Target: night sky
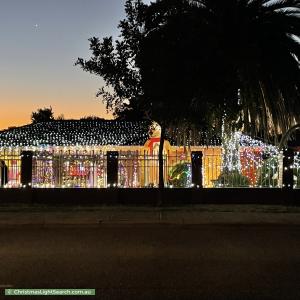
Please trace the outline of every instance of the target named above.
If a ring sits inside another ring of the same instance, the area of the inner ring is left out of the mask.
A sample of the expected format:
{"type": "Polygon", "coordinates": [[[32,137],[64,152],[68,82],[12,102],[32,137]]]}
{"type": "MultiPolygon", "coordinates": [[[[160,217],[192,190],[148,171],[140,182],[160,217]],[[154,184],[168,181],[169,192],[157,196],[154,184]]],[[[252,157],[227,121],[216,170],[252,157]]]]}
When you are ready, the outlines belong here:
{"type": "Polygon", "coordinates": [[[103,85],[103,81],[99,78],[83,71],[78,67],[73,66],[78,57],[88,58],[90,56],[88,38],[93,36],[102,37],[112,35],[116,38],[119,33],[117,26],[119,22],[124,16],[124,0],[0,0],[0,38],[1,42],[0,57],[0,129],[29,123],[31,112],[39,108],[52,106],[55,116],[62,114],[67,118],[77,118],[89,115],[96,115],[109,118],[100,99],[95,97],[98,88],[103,85]]]}

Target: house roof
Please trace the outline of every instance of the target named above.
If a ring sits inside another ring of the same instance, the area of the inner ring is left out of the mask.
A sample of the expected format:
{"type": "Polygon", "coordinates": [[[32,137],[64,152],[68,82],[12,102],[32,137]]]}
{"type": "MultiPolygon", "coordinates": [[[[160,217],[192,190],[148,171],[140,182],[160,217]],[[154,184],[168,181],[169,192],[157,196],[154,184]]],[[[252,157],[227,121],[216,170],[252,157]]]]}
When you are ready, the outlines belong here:
{"type": "MultiPolygon", "coordinates": [[[[7,130],[0,131],[0,147],[15,147],[52,146],[107,146],[111,145],[126,146],[143,146],[150,137],[151,133],[151,126],[152,122],[146,121],[129,121],[107,120],[59,120],[27,125],[20,127],[14,127],[7,130]]],[[[204,131],[199,131],[193,139],[182,140],[178,134],[178,138],[167,137],[171,145],[212,146],[222,146],[221,138],[217,136],[208,136],[204,131]]],[[[240,135],[239,142],[241,146],[264,146],[264,143],[244,135],[240,135]]]]}
{"type": "Polygon", "coordinates": [[[146,121],[127,121],[105,120],[62,120],[58,121],[45,122],[12,128],[4,131],[0,131],[0,147],[14,147],[18,146],[22,147],[31,146],[54,146],[97,145],[95,146],[114,145],[126,146],[133,145],[140,146],[144,145],[149,138],[149,133],[150,123],[146,121]]]}

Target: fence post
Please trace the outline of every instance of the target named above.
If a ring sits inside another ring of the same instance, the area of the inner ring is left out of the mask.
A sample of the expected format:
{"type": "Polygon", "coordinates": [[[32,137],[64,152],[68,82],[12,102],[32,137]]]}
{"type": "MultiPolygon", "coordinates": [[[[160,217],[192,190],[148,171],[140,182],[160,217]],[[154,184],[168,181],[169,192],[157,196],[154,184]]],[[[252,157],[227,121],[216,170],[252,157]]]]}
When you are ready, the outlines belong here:
{"type": "Polygon", "coordinates": [[[53,155],[52,160],[53,158],[53,166],[52,164],[53,172],[53,182],[56,188],[57,187],[61,187],[60,180],[60,154],[56,156],[53,155]]]}
{"type": "Polygon", "coordinates": [[[193,151],[191,152],[192,170],[192,183],[194,187],[199,188],[203,188],[203,184],[202,181],[203,177],[202,170],[202,161],[203,155],[202,151],[193,151]]]}
{"type": "Polygon", "coordinates": [[[282,185],[283,189],[293,189],[294,180],[293,179],[293,173],[294,155],[294,151],[290,148],[288,148],[283,151],[283,166],[282,185]]]}
{"type": "Polygon", "coordinates": [[[33,155],[32,151],[22,151],[21,154],[21,185],[24,187],[31,187],[32,179],[32,161],[33,155]]]}
{"type": "Polygon", "coordinates": [[[118,161],[119,153],[116,151],[108,151],[107,154],[107,186],[110,187],[117,187],[118,185],[118,161]]]}
{"type": "Polygon", "coordinates": [[[4,187],[8,182],[8,169],[5,163],[5,161],[0,161],[0,187],[4,187]]]}
{"type": "Polygon", "coordinates": [[[144,150],[144,155],[143,157],[144,161],[143,166],[144,164],[144,184],[143,186],[144,188],[147,187],[147,180],[146,175],[147,177],[146,173],[147,175],[146,168],[146,162],[147,164],[146,157],[146,150],[144,150]]]}

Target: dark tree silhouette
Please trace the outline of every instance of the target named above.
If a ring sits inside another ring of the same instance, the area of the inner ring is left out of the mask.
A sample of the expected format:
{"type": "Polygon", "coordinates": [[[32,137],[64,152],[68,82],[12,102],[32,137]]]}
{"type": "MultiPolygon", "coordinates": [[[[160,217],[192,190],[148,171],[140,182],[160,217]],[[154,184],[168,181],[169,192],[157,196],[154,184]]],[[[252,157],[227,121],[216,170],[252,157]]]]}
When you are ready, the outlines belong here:
{"type": "MultiPolygon", "coordinates": [[[[191,7],[187,2],[182,0],[164,1],[147,5],[138,0],[127,0],[125,6],[127,18],[121,21],[119,27],[121,31],[120,39],[114,43],[111,37],[100,40],[96,38],[90,39],[90,46],[93,56],[88,60],[78,59],[76,64],[80,65],[84,70],[103,77],[106,83],[106,89],[102,88],[97,95],[102,96],[108,108],[112,109],[119,118],[128,119],[147,118],[158,122],[161,126],[161,137],[159,151],[159,185],[161,189],[164,185],[163,168],[163,147],[166,134],[173,133],[177,136],[194,126],[205,124],[204,119],[210,115],[204,113],[203,105],[193,105],[194,86],[200,84],[195,79],[192,59],[186,59],[190,56],[189,49],[185,49],[183,44],[187,41],[185,37],[190,28],[185,22],[184,18],[191,7]],[[182,31],[178,43],[178,30],[182,31]],[[162,25],[161,20],[167,25],[162,25]],[[177,43],[182,45],[177,48],[177,43]]],[[[199,55],[194,50],[194,55],[199,55]]],[[[188,34],[190,40],[192,35],[188,34]]]]}
{"type": "MultiPolygon", "coordinates": [[[[80,65],[86,71],[100,76],[105,80],[106,87],[103,87],[98,91],[97,96],[101,96],[108,110],[112,110],[116,116],[124,110],[130,110],[127,104],[135,101],[136,110],[140,105],[140,101],[138,101],[143,95],[140,82],[140,73],[135,61],[139,46],[139,42],[142,35],[142,24],[139,19],[146,6],[139,0],[127,0],[125,4],[125,9],[127,18],[120,22],[119,27],[121,31],[121,35],[119,40],[113,41],[112,37],[105,37],[101,42],[97,37],[90,38],[90,49],[92,52],[92,57],[86,61],[79,57],[75,65],[80,65]]],[[[144,111],[144,108],[139,108],[140,113],[144,111]]]]}
{"type": "MultiPolygon", "coordinates": [[[[300,73],[299,69],[300,49],[300,0],[230,0],[226,1],[218,0],[195,0],[189,2],[197,8],[197,17],[202,28],[199,33],[203,39],[203,46],[208,48],[207,66],[202,69],[206,71],[210,68],[215,74],[220,73],[223,82],[231,91],[232,97],[225,99],[227,118],[228,122],[237,125],[245,132],[252,135],[263,134],[266,138],[286,132],[290,127],[299,122],[300,116],[300,73]]],[[[214,82],[210,77],[214,75],[208,71],[208,82],[214,82]]],[[[210,83],[206,86],[213,88],[210,83]]]]}
{"type": "Polygon", "coordinates": [[[162,127],[159,153],[160,169],[160,187],[163,187],[162,157],[163,143],[166,135],[171,132],[178,136],[182,131],[189,136],[200,128],[220,132],[224,128],[230,131],[238,128],[249,134],[271,136],[284,132],[300,118],[299,87],[300,82],[299,69],[299,0],[293,0],[194,0],[162,0],[146,5],[141,0],[127,0],[125,5],[126,17],[119,25],[121,32],[120,38],[114,43],[111,37],[105,38],[101,41],[95,37],[89,41],[93,56],[88,60],[78,59],[77,63],[86,71],[96,74],[104,78],[107,87],[99,91],[107,106],[120,116],[144,117],[157,121],[162,127]]]}
{"type": "MultiPolygon", "coordinates": [[[[175,138],[182,136],[186,143],[191,142],[192,137],[191,132],[197,132],[197,129],[207,129],[216,128],[217,123],[216,120],[221,120],[221,113],[218,119],[211,116],[218,113],[219,109],[212,109],[210,101],[195,101],[199,95],[199,66],[202,59],[201,55],[199,55],[202,51],[195,24],[194,10],[186,1],[178,0],[165,0],[152,3],[144,13],[144,31],[140,43],[139,53],[136,57],[136,62],[139,68],[141,77],[141,84],[144,95],[144,102],[151,104],[151,117],[161,125],[161,136],[159,153],[163,152],[163,146],[165,137],[170,136],[175,138]],[[212,114],[206,114],[209,109],[212,114]]],[[[162,169],[159,171],[160,177],[160,183],[163,184],[162,169]]],[[[159,155],[160,162],[159,166],[163,165],[162,155],[159,155]]]]}
{"type": "Polygon", "coordinates": [[[41,108],[36,111],[37,112],[32,112],[31,117],[32,122],[33,124],[37,123],[44,122],[54,121],[54,114],[52,110],[52,107],[48,108],[41,108]]]}

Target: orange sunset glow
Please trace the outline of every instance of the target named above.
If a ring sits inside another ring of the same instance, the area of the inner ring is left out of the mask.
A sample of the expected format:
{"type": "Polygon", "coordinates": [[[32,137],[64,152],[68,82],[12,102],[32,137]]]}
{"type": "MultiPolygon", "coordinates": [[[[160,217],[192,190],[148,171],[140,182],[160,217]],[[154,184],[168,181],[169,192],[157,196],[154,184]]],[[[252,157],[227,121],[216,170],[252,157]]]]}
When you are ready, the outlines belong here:
{"type": "Polygon", "coordinates": [[[88,6],[85,0],[53,0],[49,1],[31,0],[1,0],[0,21],[0,38],[1,42],[0,53],[0,130],[15,126],[25,125],[31,122],[30,114],[40,108],[52,106],[55,117],[63,114],[65,118],[77,119],[86,116],[93,115],[104,118],[112,118],[111,114],[106,113],[105,105],[95,96],[99,88],[103,87],[103,79],[84,72],[79,67],[74,65],[78,57],[90,58],[89,43],[88,39],[94,36],[101,38],[105,36],[111,36],[116,37],[119,33],[117,26],[124,15],[124,0],[109,1],[99,0],[88,0],[88,6]]]}
{"type": "Polygon", "coordinates": [[[101,82],[98,78],[93,78],[87,74],[83,73],[81,74],[79,69],[78,74],[78,82],[71,82],[69,87],[65,89],[58,88],[48,89],[45,94],[43,88],[29,90],[29,88],[25,91],[21,88],[2,90],[1,93],[1,104],[5,102],[5,105],[1,105],[0,116],[0,130],[15,126],[19,126],[27,124],[31,122],[31,113],[39,108],[52,107],[54,112],[54,116],[56,117],[63,114],[66,119],[78,119],[85,116],[94,115],[108,119],[112,118],[112,114],[106,112],[106,109],[100,98],[95,96],[101,82]]]}

